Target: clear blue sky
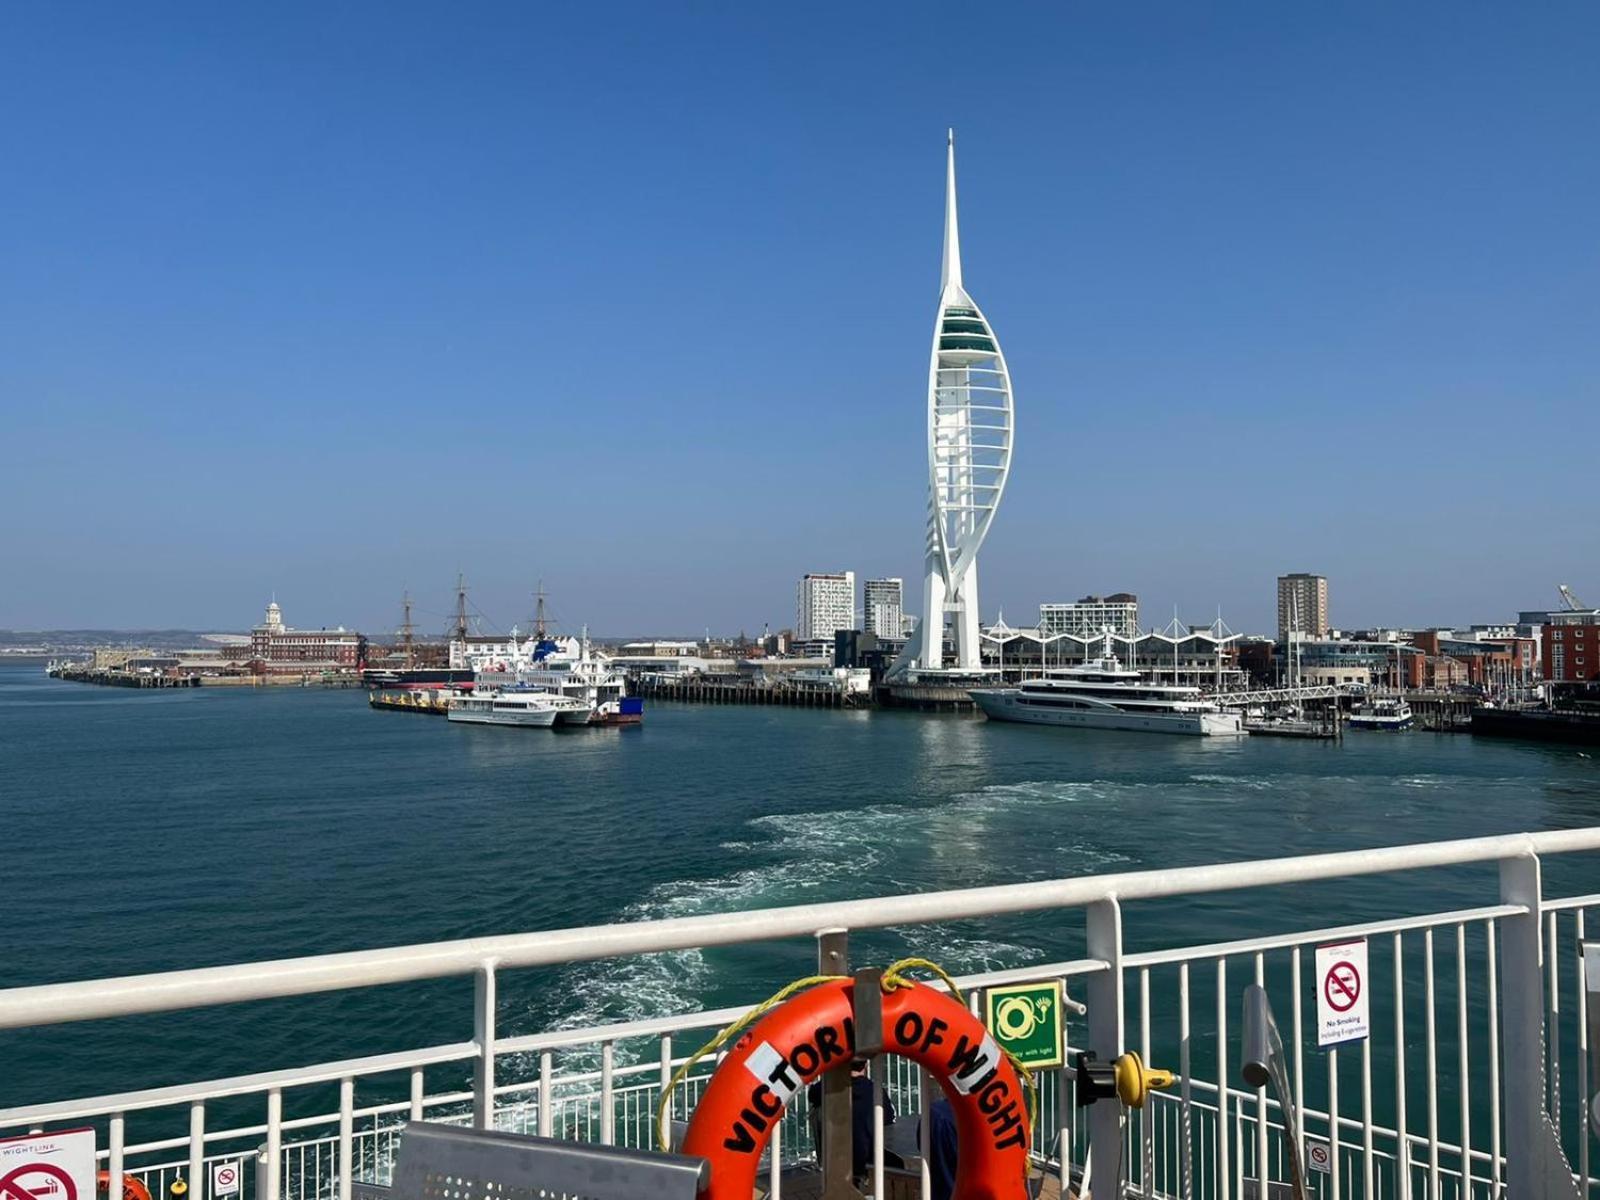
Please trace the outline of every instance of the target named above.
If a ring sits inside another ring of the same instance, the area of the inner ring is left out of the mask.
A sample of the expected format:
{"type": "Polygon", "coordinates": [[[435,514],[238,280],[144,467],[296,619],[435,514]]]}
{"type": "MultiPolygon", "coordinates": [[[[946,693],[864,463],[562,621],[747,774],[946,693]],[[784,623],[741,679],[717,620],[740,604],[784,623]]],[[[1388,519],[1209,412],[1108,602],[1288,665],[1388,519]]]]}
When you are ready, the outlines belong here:
{"type": "Polygon", "coordinates": [[[525,616],[540,577],[564,620],[606,633],[749,629],[790,624],[798,575],[831,568],[918,578],[924,523],[926,357],[939,267],[944,128],[957,126],[966,279],[1006,346],[1016,385],[1018,442],[1011,485],[981,560],[985,618],[1031,619],[1038,602],[1129,588],[1152,619],[1208,620],[1219,603],[1235,628],[1270,628],[1275,573],[1327,573],[1336,623],[1465,623],[1554,602],[1558,580],[1597,604],[1596,452],[1600,429],[1600,6],[1088,4],[959,6],[198,4],[4,5],[0,24],[0,626],[247,626],[274,590],[292,623],[392,628],[408,586],[427,625],[442,627],[458,566],[499,625],[525,616]]]}

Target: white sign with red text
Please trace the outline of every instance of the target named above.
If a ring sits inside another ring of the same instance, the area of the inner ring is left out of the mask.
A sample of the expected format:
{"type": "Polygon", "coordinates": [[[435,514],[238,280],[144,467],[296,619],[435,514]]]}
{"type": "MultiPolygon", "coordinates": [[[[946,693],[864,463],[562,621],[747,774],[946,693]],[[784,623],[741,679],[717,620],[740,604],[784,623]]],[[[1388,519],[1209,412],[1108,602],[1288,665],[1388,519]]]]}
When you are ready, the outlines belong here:
{"type": "Polygon", "coordinates": [[[1367,943],[1365,938],[1316,947],[1315,966],[1317,985],[1318,1047],[1326,1047],[1368,1038],[1370,1034],[1370,1014],[1367,943]]]}

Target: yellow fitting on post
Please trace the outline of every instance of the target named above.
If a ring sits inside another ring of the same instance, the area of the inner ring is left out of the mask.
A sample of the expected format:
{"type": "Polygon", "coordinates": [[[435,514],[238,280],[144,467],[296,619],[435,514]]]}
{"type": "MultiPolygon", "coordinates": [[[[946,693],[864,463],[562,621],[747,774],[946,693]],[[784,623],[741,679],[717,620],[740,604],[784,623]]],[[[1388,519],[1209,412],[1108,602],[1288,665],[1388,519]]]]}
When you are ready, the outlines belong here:
{"type": "Polygon", "coordinates": [[[1118,1098],[1129,1108],[1142,1108],[1148,1095],[1152,1090],[1169,1088],[1176,1079],[1171,1071],[1145,1067],[1138,1052],[1128,1051],[1118,1057],[1112,1063],[1118,1098]]]}

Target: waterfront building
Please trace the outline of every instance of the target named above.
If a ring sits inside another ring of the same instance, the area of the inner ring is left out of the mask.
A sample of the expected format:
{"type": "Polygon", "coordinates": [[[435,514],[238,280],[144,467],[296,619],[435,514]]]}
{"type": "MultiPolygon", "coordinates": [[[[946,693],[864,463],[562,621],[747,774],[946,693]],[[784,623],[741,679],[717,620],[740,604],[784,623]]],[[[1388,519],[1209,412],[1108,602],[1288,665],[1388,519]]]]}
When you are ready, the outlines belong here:
{"type": "Polygon", "coordinates": [[[903,580],[899,578],[867,579],[864,584],[864,614],[863,629],[881,639],[899,640],[902,636],[903,612],[903,580]]]}
{"type": "Polygon", "coordinates": [[[922,621],[898,662],[894,673],[942,671],[946,665],[946,621],[950,623],[951,658],[956,672],[969,673],[982,670],[977,556],[1002,498],[1012,457],[1013,397],[1007,365],[993,330],[964,286],[959,238],[952,131],[947,145],[946,212],[940,294],[930,355],[927,416],[929,492],[922,621]]]}
{"type": "Polygon", "coordinates": [[[1329,631],[1327,579],[1323,576],[1304,573],[1295,573],[1277,577],[1277,605],[1279,640],[1287,642],[1291,630],[1311,638],[1325,638],[1329,631]]]}
{"type": "Polygon", "coordinates": [[[1076,602],[1041,604],[1039,630],[1046,636],[1068,635],[1091,638],[1102,636],[1107,630],[1121,637],[1134,638],[1138,633],[1138,601],[1136,596],[1128,593],[1116,593],[1106,596],[1088,595],[1076,602]]]}
{"type": "Polygon", "coordinates": [[[699,643],[690,641],[656,639],[624,643],[619,649],[620,655],[631,657],[690,657],[698,655],[700,651],[699,643]]]}
{"type": "Polygon", "coordinates": [[[155,652],[148,648],[106,647],[98,647],[93,650],[89,665],[92,670],[101,671],[124,668],[132,659],[148,657],[155,652]]]}
{"type": "Polygon", "coordinates": [[[855,576],[851,570],[837,573],[814,573],[803,576],[797,590],[797,619],[795,637],[801,643],[826,642],[825,654],[831,655],[833,636],[837,630],[855,628],[855,576]]]}
{"type": "Polygon", "coordinates": [[[1542,627],[1542,655],[1545,679],[1557,682],[1582,682],[1600,678],[1600,609],[1588,610],[1554,611],[1548,614],[1548,623],[1542,627]]]}
{"type": "Polygon", "coordinates": [[[274,601],[267,606],[263,622],[251,629],[248,656],[251,661],[264,664],[266,673],[299,673],[311,670],[355,671],[364,664],[366,655],[366,637],[341,626],[336,629],[302,630],[284,624],[280,606],[274,601]]]}
{"type": "MultiPolygon", "coordinates": [[[[1162,631],[1111,635],[1112,652],[1121,663],[1161,681],[1221,691],[1242,685],[1244,677],[1238,661],[1239,637],[1218,624],[1211,627],[1187,628],[1175,624],[1162,631]]],[[[985,663],[1013,681],[1048,671],[1083,666],[1103,656],[1107,634],[1046,633],[1042,628],[1011,628],[1001,621],[984,632],[985,663]]]]}
{"type": "Polygon", "coordinates": [[[514,628],[510,634],[467,635],[453,637],[450,642],[449,665],[452,670],[482,670],[485,664],[510,662],[518,653],[523,641],[514,628]]]}
{"type": "MultiPolygon", "coordinates": [[[[1496,693],[1524,689],[1531,685],[1538,672],[1537,642],[1531,638],[1508,634],[1491,637],[1482,635],[1475,628],[1469,637],[1447,629],[1424,631],[1414,635],[1412,642],[1424,655],[1449,657],[1459,663],[1465,671],[1464,683],[1496,693]]],[[[1454,674],[1435,669],[1432,674],[1435,679],[1454,674]]]]}

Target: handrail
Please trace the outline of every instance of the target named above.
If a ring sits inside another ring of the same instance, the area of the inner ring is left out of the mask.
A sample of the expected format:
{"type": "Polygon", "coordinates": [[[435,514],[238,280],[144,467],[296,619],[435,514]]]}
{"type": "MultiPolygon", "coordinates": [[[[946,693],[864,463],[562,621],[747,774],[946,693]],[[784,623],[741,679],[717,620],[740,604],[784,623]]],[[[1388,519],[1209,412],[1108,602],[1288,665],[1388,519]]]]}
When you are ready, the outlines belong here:
{"type": "Polygon", "coordinates": [[[356,1058],[299,1068],[290,1068],[194,1083],[0,1110],[0,1128],[23,1121],[46,1122],[77,1119],[112,1112],[125,1112],[329,1082],[349,1078],[477,1058],[481,1048],[475,1040],[408,1051],[356,1058]]]}
{"type": "Polygon", "coordinates": [[[1150,899],[1578,851],[1600,850],[1600,827],[1577,830],[1521,834],[1163,870],[1154,870],[611,925],[562,929],[106,979],[15,988],[0,992],[0,1029],[184,1009],[466,974],[483,967],[524,968],[624,956],[812,936],[826,928],[866,929],[930,923],[1085,905],[1107,899],[1150,899]]]}
{"type": "Polygon", "coordinates": [[[1523,905],[1495,905],[1414,916],[1215,943],[1200,944],[1149,952],[1130,953],[1124,956],[1123,965],[1130,969],[1212,959],[1267,950],[1287,948],[1342,938],[1364,937],[1525,915],[1529,909],[1523,905]]]}

